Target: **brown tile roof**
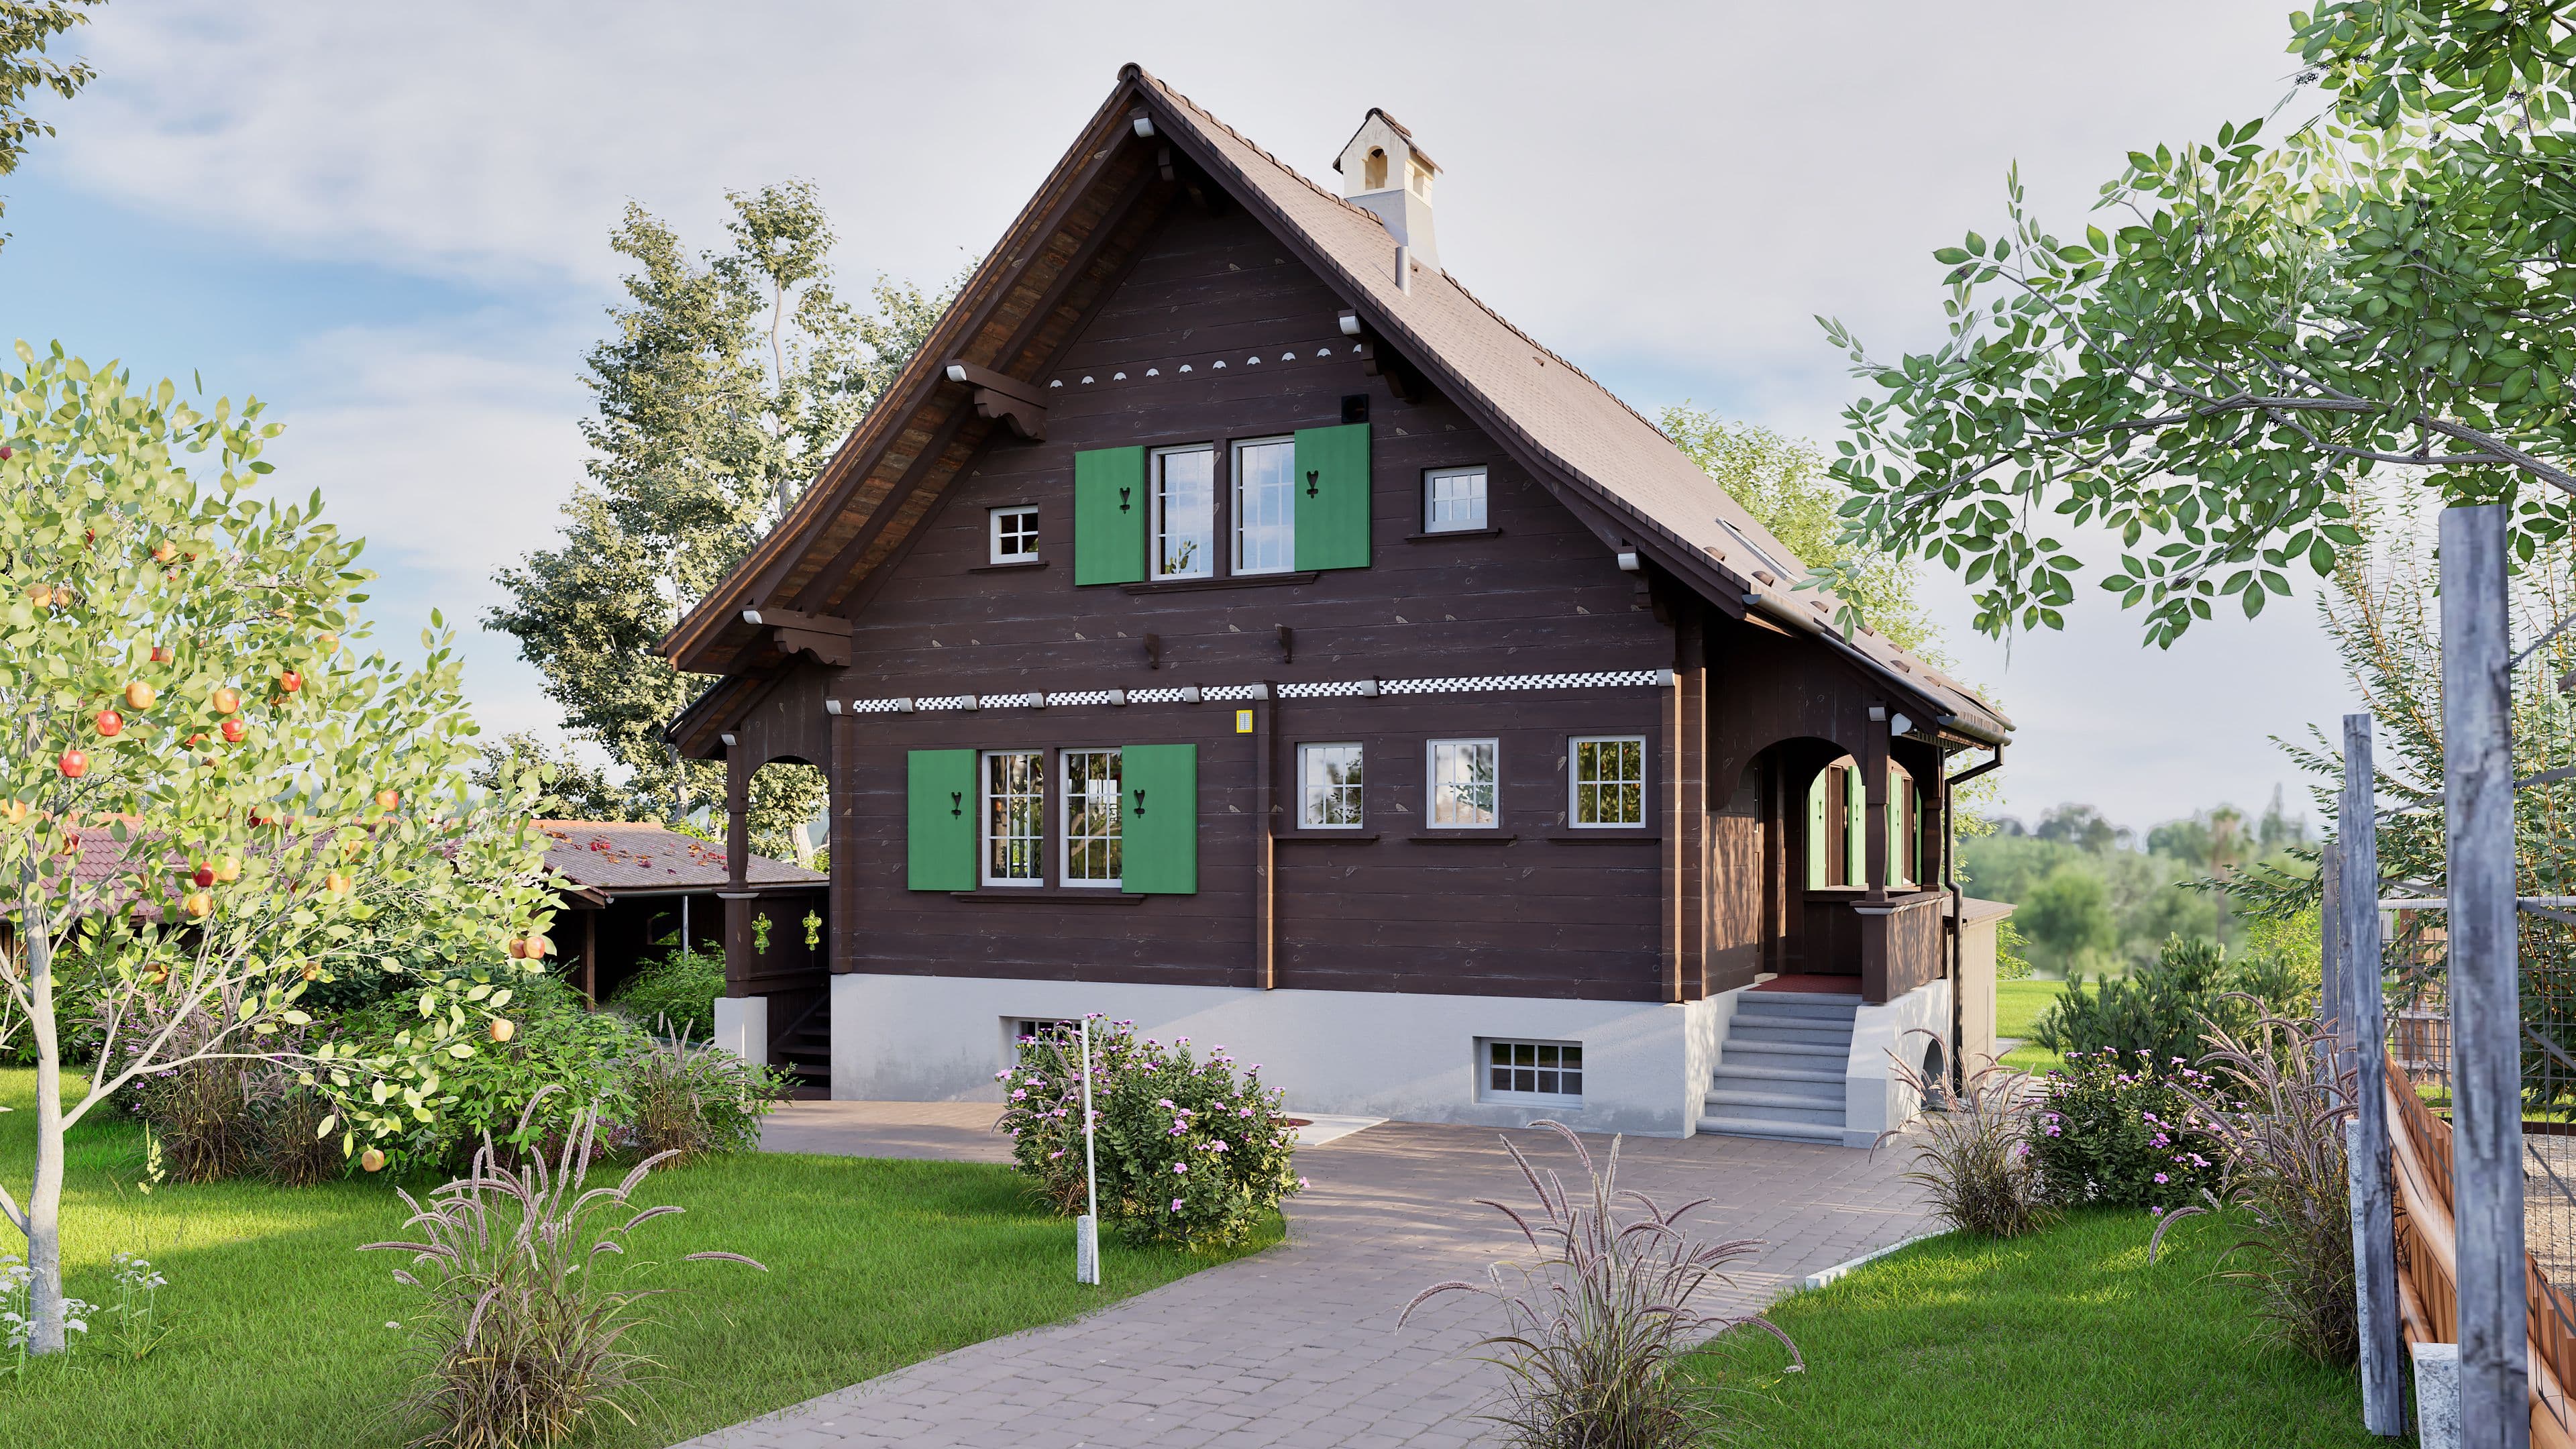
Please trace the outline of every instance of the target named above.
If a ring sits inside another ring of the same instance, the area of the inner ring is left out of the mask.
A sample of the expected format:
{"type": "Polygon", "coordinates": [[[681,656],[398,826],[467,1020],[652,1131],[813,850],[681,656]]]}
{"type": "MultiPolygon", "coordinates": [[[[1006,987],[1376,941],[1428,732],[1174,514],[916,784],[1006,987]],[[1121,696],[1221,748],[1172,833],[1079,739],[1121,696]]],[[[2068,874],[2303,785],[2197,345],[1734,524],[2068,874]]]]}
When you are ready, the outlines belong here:
{"type": "MultiPolygon", "coordinates": [[[[575,885],[614,894],[622,890],[720,889],[728,882],[725,848],[649,822],[538,820],[535,825],[550,838],[546,866],[575,885]]],[[[753,886],[828,884],[828,876],[753,853],[749,858],[748,880],[753,886]]]]}

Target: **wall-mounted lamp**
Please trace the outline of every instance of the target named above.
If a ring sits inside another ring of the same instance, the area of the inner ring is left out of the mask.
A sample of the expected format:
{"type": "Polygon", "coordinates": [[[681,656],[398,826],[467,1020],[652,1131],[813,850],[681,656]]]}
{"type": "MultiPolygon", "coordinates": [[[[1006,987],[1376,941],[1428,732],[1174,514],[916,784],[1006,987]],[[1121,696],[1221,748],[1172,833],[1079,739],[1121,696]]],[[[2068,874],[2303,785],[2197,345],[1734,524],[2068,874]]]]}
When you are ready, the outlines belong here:
{"type": "Polygon", "coordinates": [[[1902,713],[1898,713],[1890,720],[1890,734],[1896,736],[1903,736],[1909,733],[1913,727],[1913,723],[1908,716],[1902,713]]]}
{"type": "Polygon", "coordinates": [[[1362,335],[1362,325],[1355,312],[1345,311],[1339,315],[1339,326],[1343,335],[1356,338],[1362,335]]]}
{"type": "Polygon", "coordinates": [[[910,697],[901,697],[892,701],[892,712],[907,714],[915,712],[916,708],[916,701],[910,697]]]}
{"type": "Polygon", "coordinates": [[[1181,702],[1195,704],[1202,702],[1203,697],[1201,687],[1194,685],[1182,686],[1180,690],[1181,702]]]}
{"type": "Polygon", "coordinates": [[[1131,118],[1131,125],[1135,135],[1141,138],[1153,138],[1157,133],[1150,116],[1137,115],[1131,118]]]}
{"type": "Polygon", "coordinates": [[[1617,555],[1618,566],[1623,572],[1636,573],[1643,571],[1640,556],[1635,550],[1622,550],[1617,555]]]}
{"type": "Polygon", "coordinates": [[[1110,705],[1123,707],[1128,703],[1127,692],[1121,688],[1105,691],[1108,697],[1107,701],[1110,705]]]}
{"type": "Polygon", "coordinates": [[[1867,708],[1867,718],[1872,722],[1885,722],[1887,718],[1887,711],[1884,705],[1872,705],[1867,708]]]}
{"type": "Polygon", "coordinates": [[[729,749],[733,748],[737,743],[737,738],[735,734],[730,732],[723,732],[719,737],[723,745],[729,749]]]}
{"type": "Polygon", "coordinates": [[[959,708],[968,711],[975,711],[981,709],[981,697],[977,694],[970,693],[962,696],[959,708]]]}
{"type": "Polygon", "coordinates": [[[1355,693],[1362,697],[1377,697],[1380,693],[1380,682],[1374,678],[1368,678],[1357,681],[1355,687],[1355,693]]]}
{"type": "Polygon", "coordinates": [[[746,623],[759,626],[763,621],[761,611],[754,609],[744,609],[741,614],[742,620],[746,623]]]}
{"type": "Polygon", "coordinates": [[[837,716],[841,715],[844,711],[843,703],[836,699],[828,699],[823,703],[828,715],[837,716]]]}

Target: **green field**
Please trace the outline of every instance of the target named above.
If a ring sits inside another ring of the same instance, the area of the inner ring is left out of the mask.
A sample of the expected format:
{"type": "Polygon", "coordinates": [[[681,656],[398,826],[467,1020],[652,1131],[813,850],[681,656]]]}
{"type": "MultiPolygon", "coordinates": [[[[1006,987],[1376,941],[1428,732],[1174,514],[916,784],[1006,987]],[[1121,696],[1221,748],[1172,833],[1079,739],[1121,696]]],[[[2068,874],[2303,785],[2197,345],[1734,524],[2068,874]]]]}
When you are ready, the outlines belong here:
{"type": "Polygon", "coordinates": [[[1997,1037],[2023,1039],[2026,1044],[2004,1055],[2004,1065],[2037,1073],[2054,1069],[2063,1064],[2057,1054],[2027,1042],[2036,1019],[2065,992],[2067,983],[2062,980],[2023,979],[1997,982],[1996,1027],[1997,1037]]]}
{"type": "Polygon", "coordinates": [[[2087,1212],[2041,1234],[1999,1244],[1946,1235],[1863,1267],[1824,1289],[1788,1297],[1768,1314],[1800,1346],[1807,1370],[1786,1375],[1787,1352],[1766,1335],[1738,1331],[1702,1354],[1692,1367],[1719,1389],[1740,1443],[1795,1449],[1904,1444],[1911,1449],[2161,1449],[2323,1449],[2380,1443],[2361,1427],[2358,1381],[2350,1369],[2324,1367],[2264,1340],[2249,1287],[2217,1275],[2232,1225],[2204,1217],[2178,1226],[2154,1265],[2145,1260],[2152,1219],[2138,1212],[2087,1212]]]}
{"type": "MultiPolygon", "coordinates": [[[[1075,1285],[1071,1224],[1031,1208],[1014,1173],[998,1166],[748,1154],[655,1173],[637,1192],[638,1205],[677,1203],[689,1211],[638,1230],[637,1257],[659,1261],[704,1248],[744,1252],[769,1267],[767,1274],[724,1263],[673,1264],[659,1279],[686,1291],[661,1299],[639,1346],[669,1369],[640,1425],[609,1422],[580,1442],[604,1446],[660,1446],[983,1339],[1055,1321],[1209,1266],[1216,1258],[1103,1244],[1105,1287],[1075,1285]]],[[[141,1362],[119,1361],[99,1342],[32,1367],[23,1383],[0,1382],[0,1442],[64,1449],[133,1449],[137,1446],[398,1446],[412,1436],[385,1411],[407,1381],[400,1322],[421,1297],[391,1280],[402,1258],[353,1251],[364,1242],[400,1236],[404,1211],[388,1183],[372,1179],[290,1191],[242,1182],[138,1192],[142,1132],[123,1117],[103,1113],[77,1132],[64,1217],[71,1294],[94,1301],[106,1297],[109,1257],[119,1249],[145,1253],[170,1279],[161,1299],[179,1326],[173,1339],[141,1362]]],[[[32,1071],[0,1071],[0,1167],[22,1196],[33,1151],[32,1071]]]]}

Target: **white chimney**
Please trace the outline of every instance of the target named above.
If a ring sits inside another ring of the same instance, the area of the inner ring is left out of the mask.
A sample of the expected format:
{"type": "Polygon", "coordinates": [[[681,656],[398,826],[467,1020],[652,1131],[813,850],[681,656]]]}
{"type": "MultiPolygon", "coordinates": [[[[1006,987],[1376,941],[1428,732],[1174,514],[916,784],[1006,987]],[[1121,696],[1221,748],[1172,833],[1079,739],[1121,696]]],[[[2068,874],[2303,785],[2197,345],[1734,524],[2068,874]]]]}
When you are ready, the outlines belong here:
{"type": "Polygon", "coordinates": [[[1409,249],[1412,259],[1433,272],[1440,269],[1433,222],[1431,188],[1439,167],[1415,145],[1408,130],[1381,109],[1372,108],[1334,165],[1343,180],[1345,198],[1377,215],[1398,245],[1409,249]]]}

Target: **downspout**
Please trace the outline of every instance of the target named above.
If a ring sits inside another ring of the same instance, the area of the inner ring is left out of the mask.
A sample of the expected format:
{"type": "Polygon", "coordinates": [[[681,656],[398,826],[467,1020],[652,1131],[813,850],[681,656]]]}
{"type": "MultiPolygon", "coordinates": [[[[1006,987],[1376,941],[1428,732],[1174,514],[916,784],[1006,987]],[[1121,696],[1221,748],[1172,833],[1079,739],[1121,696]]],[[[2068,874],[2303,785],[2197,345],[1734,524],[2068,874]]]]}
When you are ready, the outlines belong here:
{"type": "Polygon", "coordinates": [[[1994,742],[1992,759],[1957,775],[1945,775],[1942,802],[1944,883],[1951,897],[1950,980],[1952,991],[1949,1068],[1953,1093],[1965,1090],[1963,1057],[1964,1023],[1963,983],[1964,893],[1956,877],[1956,846],[1954,800],[1956,787],[2002,766],[2004,742],[1999,739],[1994,742]]]}

